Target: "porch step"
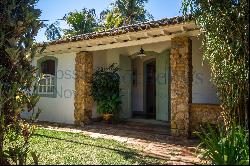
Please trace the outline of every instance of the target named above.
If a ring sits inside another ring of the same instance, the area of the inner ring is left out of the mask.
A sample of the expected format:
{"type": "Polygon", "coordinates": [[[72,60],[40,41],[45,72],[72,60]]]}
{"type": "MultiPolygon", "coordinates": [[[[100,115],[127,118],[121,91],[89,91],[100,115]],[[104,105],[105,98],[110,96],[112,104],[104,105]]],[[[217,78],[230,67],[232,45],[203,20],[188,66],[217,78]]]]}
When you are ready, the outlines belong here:
{"type": "Polygon", "coordinates": [[[170,124],[166,122],[158,123],[157,124],[157,120],[155,123],[147,123],[147,121],[143,122],[144,121],[130,121],[131,120],[127,121],[123,122],[125,123],[118,125],[124,128],[126,128],[132,130],[136,130],[142,132],[150,133],[153,134],[166,135],[170,135],[170,124]]]}

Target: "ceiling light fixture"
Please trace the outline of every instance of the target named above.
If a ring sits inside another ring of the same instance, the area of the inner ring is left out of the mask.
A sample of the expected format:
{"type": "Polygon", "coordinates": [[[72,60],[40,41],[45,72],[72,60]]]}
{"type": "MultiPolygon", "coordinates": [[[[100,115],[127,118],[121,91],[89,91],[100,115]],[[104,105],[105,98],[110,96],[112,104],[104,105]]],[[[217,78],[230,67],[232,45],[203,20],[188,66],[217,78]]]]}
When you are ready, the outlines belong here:
{"type": "Polygon", "coordinates": [[[139,53],[137,56],[141,58],[146,56],[144,53],[144,49],[143,51],[142,46],[139,53]]]}

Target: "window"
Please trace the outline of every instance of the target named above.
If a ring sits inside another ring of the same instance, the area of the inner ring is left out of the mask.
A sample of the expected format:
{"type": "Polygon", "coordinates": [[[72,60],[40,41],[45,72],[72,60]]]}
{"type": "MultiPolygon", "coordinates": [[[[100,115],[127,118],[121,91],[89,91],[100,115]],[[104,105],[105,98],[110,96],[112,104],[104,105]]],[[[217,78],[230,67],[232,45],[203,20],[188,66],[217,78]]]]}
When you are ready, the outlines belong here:
{"type": "Polygon", "coordinates": [[[43,97],[56,97],[56,91],[57,93],[56,86],[56,79],[57,59],[53,57],[45,57],[40,59],[39,59],[37,64],[38,64],[39,71],[38,75],[39,79],[37,89],[38,94],[43,97]]]}

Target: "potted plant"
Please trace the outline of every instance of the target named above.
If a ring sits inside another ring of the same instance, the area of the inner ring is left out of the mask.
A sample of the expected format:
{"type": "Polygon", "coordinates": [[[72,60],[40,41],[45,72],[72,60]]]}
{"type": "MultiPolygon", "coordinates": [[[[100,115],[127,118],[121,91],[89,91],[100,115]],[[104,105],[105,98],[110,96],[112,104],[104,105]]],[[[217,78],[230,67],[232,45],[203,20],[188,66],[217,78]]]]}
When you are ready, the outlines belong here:
{"type": "Polygon", "coordinates": [[[121,104],[120,95],[120,87],[119,89],[120,83],[120,77],[118,73],[119,68],[113,64],[108,67],[101,67],[97,68],[93,75],[92,85],[91,94],[94,100],[97,104],[97,112],[102,115],[104,120],[106,121],[110,121],[119,110],[120,104],[121,104]]]}
{"type": "Polygon", "coordinates": [[[99,102],[97,106],[97,111],[98,113],[103,115],[103,119],[108,122],[110,122],[118,111],[119,111],[120,105],[121,103],[120,96],[116,95],[114,95],[109,98],[105,100],[99,102]]]}

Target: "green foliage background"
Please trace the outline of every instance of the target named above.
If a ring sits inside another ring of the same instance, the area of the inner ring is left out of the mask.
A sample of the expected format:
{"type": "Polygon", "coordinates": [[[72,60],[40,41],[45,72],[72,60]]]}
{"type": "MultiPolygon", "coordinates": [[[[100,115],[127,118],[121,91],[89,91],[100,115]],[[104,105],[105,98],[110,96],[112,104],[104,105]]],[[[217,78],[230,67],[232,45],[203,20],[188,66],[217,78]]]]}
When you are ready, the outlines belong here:
{"type": "Polygon", "coordinates": [[[216,87],[221,103],[223,110],[222,114],[224,118],[224,126],[218,126],[220,132],[216,132],[210,127],[204,129],[201,133],[197,133],[206,149],[203,155],[211,159],[212,164],[221,165],[249,165],[249,130],[248,125],[249,93],[249,2],[246,0],[211,0],[207,1],[201,0],[183,0],[183,13],[187,14],[191,13],[197,25],[199,26],[202,33],[202,43],[204,50],[204,54],[203,58],[209,62],[212,72],[212,80],[216,87]]]}
{"type": "Polygon", "coordinates": [[[226,126],[235,121],[248,128],[248,113],[249,105],[248,107],[249,97],[249,60],[249,2],[246,0],[222,0],[218,1],[190,0],[183,0],[183,10],[184,14],[191,13],[202,32],[202,37],[203,41],[202,43],[204,50],[204,60],[208,61],[211,67],[212,73],[212,80],[217,88],[218,93],[224,113],[225,122],[226,126]]]}
{"type": "Polygon", "coordinates": [[[126,25],[153,20],[153,16],[145,9],[145,4],[148,3],[148,0],[116,0],[109,5],[110,7],[106,9],[101,12],[99,18],[97,17],[95,9],[90,9],[84,8],[80,11],[73,11],[66,14],[63,19],[68,24],[70,28],[66,29],[61,29],[57,22],[50,24],[45,26],[46,28],[45,34],[48,40],[55,40],[68,37],[99,31],[106,30],[119,27],[126,25]],[[63,31],[64,35],[61,35],[63,31]]]}
{"type": "Polygon", "coordinates": [[[83,8],[82,11],[78,11],[70,12],[64,16],[64,19],[66,22],[70,27],[70,29],[64,29],[64,32],[66,36],[80,35],[83,34],[93,32],[97,27],[98,26],[95,11],[95,9],[91,9],[83,8]]]}
{"type": "Polygon", "coordinates": [[[104,10],[101,14],[102,24],[105,29],[116,28],[121,26],[135,24],[139,22],[143,22],[151,20],[153,20],[153,16],[145,9],[145,4],[148,3],[148,0],[117,0],[110,4],[110,9],[108,9],[104,10]]]}
{"type": "Polygon", "coordinates": [[[20,115],[25,110],[34,112],[34,108],[40,97],[33,95],[32,90],[33,85],[36,80],[34,76],[35,69],[31,64],[31,60],[36,52],[36,47],[33,42],[38,30],[42,27],[42,23],[38,19],[41,13],[42,12],[34,7],[38,0],[1,0],[0,3],[0,74],[0,164],[5,164],[9,162],[16,164],[25,164],[25,158],[28,151],[28,141],[32,131],[32,127],[23,121],[20,115]],[[9,144],[4,144],[8,140],[9,144]]]}

